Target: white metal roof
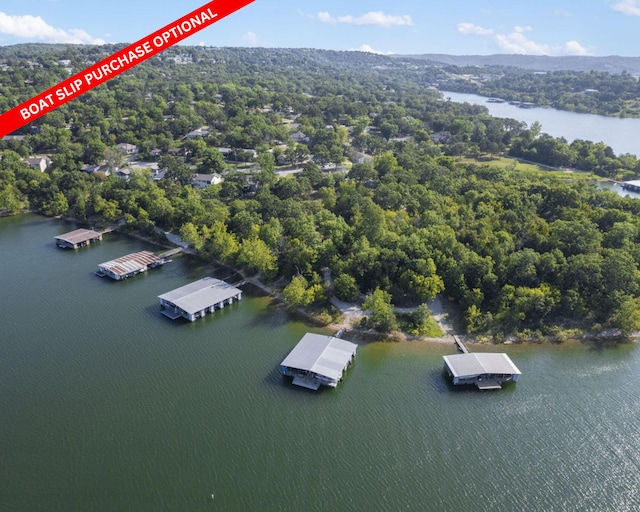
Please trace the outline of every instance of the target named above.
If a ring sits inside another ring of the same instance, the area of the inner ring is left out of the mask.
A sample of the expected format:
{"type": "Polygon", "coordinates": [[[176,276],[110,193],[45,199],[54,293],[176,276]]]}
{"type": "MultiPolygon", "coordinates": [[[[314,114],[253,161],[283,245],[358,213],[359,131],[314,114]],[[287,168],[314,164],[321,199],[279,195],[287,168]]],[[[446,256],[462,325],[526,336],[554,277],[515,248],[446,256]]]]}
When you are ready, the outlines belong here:
{"type": "Polygon", "coordinates": [[[65,241],[69,243],[77,244],[85,241],[100,237],[101,233],[93,230],[87,229],[76,229],[76,230],[63,234],[61,234],[53,238],[65,241]]]}
{"type": "Polygon", "coordinates": [[[356,352],[357,345],[338,338],[311,333],[307,333],[282,362],[281,366],[305,370],[330,378],[337,381],[341,378],[343,371],[356,352]]]}
{"type": "Polygon", "coordinates": [[[458,377],[467,378],[487,374],[521,374],[520,370],[516,367],[507,354],[501,353],[468,353],[443,356],[444,360],[454,377],[458,377]]]}
{"type": "Polygon", "coordinates": [[[242,291],[221,280],[208,277],[199,280],[168,292],[159,296],[160,299],[167,301],[177,306],[188,313],[193,314],[238,295],[242,291]]]}

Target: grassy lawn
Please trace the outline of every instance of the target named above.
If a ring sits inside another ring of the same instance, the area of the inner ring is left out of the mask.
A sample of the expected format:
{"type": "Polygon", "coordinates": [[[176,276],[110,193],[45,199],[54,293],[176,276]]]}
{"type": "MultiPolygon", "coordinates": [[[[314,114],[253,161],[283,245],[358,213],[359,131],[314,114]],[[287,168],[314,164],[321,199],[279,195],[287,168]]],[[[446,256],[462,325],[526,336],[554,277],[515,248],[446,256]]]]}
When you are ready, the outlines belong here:
{"type": "Polygon", "coordinates": [[[414,335],[432,338],[438,338],[446,336],[434,318],[431,315],[424,324],[418,327],[414,322],[413,316],[412,314],[397,314],[397,318],[399,325],[401,331],[414,335]]]}
{"type": "Polygon", "coordinates": [[[468,157],[462,157],[459,161],[463,163],[473,163],[477,165],[487,165],[511,170],[522,173],[526,173],[536,175],[553,176],[558,178],[565,179],[570,175],[572,179],[583,179],[588,180],[603,179],[592,173],[579,171],[575,172],[559,170],[540,164],[526,162],[522,162],[516,159],[502,156],[484,155],[476,159],[468,157]]]}

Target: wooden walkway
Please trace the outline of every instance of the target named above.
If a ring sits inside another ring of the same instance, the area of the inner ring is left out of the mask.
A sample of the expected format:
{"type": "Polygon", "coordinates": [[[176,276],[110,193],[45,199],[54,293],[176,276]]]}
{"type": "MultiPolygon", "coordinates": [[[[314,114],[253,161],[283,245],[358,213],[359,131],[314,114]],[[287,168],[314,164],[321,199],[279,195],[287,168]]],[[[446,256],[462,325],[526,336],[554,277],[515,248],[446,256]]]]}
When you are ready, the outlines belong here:
{"type": "Polygon", "coordinates": [[[175,255],[180,253],[184,251],[182,247],[178,247],[164,252],[158,255],[161,258],[168,258],[175,255]]]}
{"type": "Polygon", "coordinates": [[[470,353],[468,349],[464,344],[457,336],[453,335],[454,341],[457,348],[459,352],[466,354],[470,353]]]}

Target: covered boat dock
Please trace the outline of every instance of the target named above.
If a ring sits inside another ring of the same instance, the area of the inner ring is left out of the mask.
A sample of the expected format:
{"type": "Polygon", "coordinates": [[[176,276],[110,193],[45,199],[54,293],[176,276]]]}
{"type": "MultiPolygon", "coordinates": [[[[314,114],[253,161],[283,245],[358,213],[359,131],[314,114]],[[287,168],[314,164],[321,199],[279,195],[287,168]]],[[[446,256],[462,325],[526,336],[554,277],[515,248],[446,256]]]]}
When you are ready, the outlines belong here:
{"type": "Polygon", "coordinates": [[[293,377],[293,384],[315,390],[321,385],[335,387],[342,378],[343,373],[351,363],[356,353],[357,345],[336,337],[307,333],[303,337],[285,359],[281,362],[281,370],[283,375],[293,377]]]}
{"type": "Polygon", "coordinates": [[[102,240],[102,233],[88,229],[76,229],[76,230],[54,237],[56,241],[57,246],[61,248],[66,248],[77,249],[80,247],[87,246],[92,243],[102,240]]]}
{"type": "Polygon", "coordinates": [[[444,356],[444,367],[455,385],[475,384],[480,389],[500,389],[502,384],[508,382],[516,382],[521,373],[506,353],[462,353],[444,356]]]}
{"type": "Polygon", "coordinates": [[[99,264],[96,274],[101,277],[107,276],[117,280],[123,280],[159,266],[171,261],[168,257],[160,256],[148,251],[141,251],[99,264]]]}
{"type": "Polygon", "coordinates": [[[159,296],[163,315],[174,320],[181,317],[185,318],[190,321],[194,321],[218,309],[223,309],[226,305],[241,300],[242,291],[222,280],[208,277],[199,280],[168,292],[159,296]]]}
{"type": "Polygon", "coordinates": [[[623,182],[622,184],[622,188],[633,192],[640,192],[640,180],[633,180],[631,181],[623,182]]]}

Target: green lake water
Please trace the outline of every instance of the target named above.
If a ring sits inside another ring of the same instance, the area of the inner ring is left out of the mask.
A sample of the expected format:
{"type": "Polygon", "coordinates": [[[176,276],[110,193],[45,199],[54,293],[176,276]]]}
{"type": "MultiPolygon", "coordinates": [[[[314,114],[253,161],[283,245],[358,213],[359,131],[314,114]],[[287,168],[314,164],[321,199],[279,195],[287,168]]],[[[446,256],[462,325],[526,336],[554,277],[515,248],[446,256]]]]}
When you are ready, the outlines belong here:
{"type": "Polygon", "coordinates": [[[442,375],[442,356],[454,352],[452,345],[419,342],[401,343],[360,343],[354,365],[338,388],[313,392],[293,386],[279,374],[279,363],[309,328],[294,320],[268,298],[246,287],[241,301],[194,323],[171,321],[160,315],[158,295],[204,276],[229,277],[229,273],[182,256],[163,267],[120,283],[94,276],[99,263],[142,249],[159,250],[138,240],[111,233],[101,242],[74,252],[57,249],[52,238],[77,226],[32,215],[0,219],[0,511],[402,511],[457,511],[476,509],[503,511],[629,511],[640,510],[640,354],[635,344],[599,348],[583,344],[503,346],[523,374],[519,382],[495,393],[453,388],[442,375]]]}

